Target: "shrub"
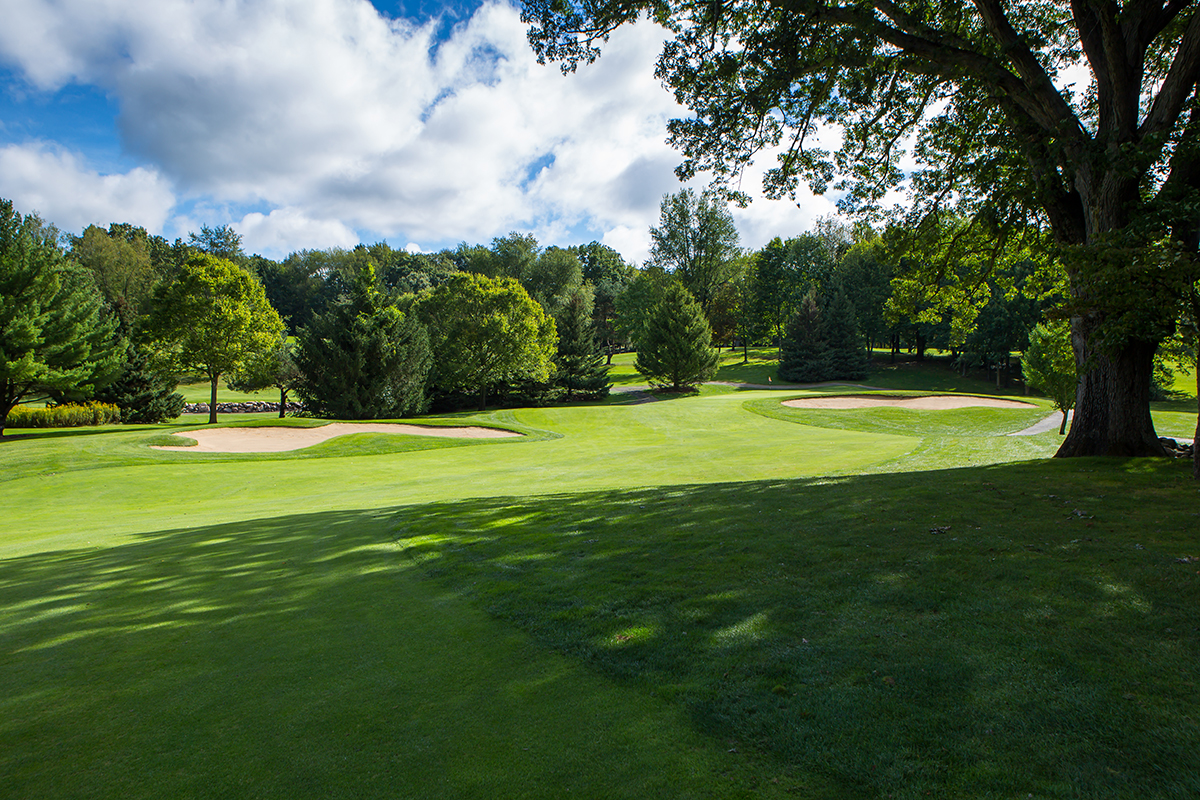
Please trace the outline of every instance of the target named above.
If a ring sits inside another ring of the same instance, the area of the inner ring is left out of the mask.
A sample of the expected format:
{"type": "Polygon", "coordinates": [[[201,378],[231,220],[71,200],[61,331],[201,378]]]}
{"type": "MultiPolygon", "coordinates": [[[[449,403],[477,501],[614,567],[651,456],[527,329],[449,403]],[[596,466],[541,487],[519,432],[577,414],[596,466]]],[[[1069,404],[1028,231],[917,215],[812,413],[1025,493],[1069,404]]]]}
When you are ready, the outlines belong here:
{"type": "Polygon", "coordinates": [[[114,404],[92,402],[82,405],[68,404],[37,408],[25,406],[16,406],[9,412],[6,422],[6,427],[19,428],[53,428],[94,426],[108,424],[119,424],[121,420],[121,410],[114,404]]]}

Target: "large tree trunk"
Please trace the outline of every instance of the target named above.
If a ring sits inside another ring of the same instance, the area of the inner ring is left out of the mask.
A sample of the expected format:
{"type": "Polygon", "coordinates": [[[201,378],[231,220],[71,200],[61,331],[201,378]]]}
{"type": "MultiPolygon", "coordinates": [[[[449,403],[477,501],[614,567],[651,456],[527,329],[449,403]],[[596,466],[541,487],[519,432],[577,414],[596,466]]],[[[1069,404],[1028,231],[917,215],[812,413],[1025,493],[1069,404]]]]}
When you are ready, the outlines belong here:
{"type": "Polygon", "coordinates": [[[1101,323],[1094,318],[1075,317],[1072,321],[1072,342],[1081,376],[1070,431],[1055,457],[1098,456],[1166,456],[1155,432],[1149,409],[1149,389],[1155,343],[1131,338],[1113,354],[1098,352],[1095,343],[1101,323]]]}
{"type": "Polygon", "coordinates": [[[284,418],[286,413],[287,395],[288,390],[281,387],[280,389],[279,418],[284,418]]]}

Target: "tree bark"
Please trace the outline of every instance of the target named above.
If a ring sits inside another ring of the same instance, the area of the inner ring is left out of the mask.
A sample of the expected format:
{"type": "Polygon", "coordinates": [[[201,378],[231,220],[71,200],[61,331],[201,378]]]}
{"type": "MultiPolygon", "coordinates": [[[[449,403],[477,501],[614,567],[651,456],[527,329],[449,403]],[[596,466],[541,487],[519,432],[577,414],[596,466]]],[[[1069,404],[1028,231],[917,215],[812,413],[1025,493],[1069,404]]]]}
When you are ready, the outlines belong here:
{"type": "Polygon", "coordinates": [[[1094,345],[1100,323],[1094,319],[1077,317],[1072,319],[1072,342],[1080,375],[1074,414],[1069,434],[1057,452],[1055,457],[1100,456],[1166,456],[1155,432],[1149,409],[1149,386],[1156,343],[1129,338],[1114,354],[1099,352],[1094,345]]]}
{"type": "Polygon", "coordinates": [[[287,389],[281,388],[280,402],[279,407],[279,418],[285,418],[287,399],[287,389]]]}
{"type": "Polygon", "coordinates": [[[217,398],[219,374],[213,374],[210,381],[211,394],[210,392],[209,424],[215,424],[217,421],[217,398]]]}

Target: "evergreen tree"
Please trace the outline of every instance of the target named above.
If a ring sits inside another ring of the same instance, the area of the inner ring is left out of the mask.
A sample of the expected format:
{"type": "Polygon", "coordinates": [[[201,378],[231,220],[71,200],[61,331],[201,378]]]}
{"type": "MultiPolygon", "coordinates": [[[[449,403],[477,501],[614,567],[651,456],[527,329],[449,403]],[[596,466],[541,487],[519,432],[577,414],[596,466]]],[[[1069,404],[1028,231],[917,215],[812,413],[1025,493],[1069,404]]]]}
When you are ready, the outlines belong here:
{"type": "Polygon", "coordinates": [[[645,330],[640,343],[635,364],[635,369],[653,384],[678,389],[690,387],[709,379],[715,374],[719,359],[717,352],[711,347],[711,329],[699,305],[679,281],[670,281],[647,318],[645,330]]]}
{"type": "Polygon", "coordinates": [[[858,380],[867,376],[868,362],[857,328],[854,308],[842,287],[838,285],[833,288],[824,312],[826,351],[824,356],[826,372],[825,380],[858,380]]]}
{"type": "Polygon", "coordinates": [[[152,367],[150,353],[144,348],[130,341],[127,345],[120,374],[112,383],[95,393],[94,399],[98,402],[115,404],[120,410],[121,422],[125,424],[155,424],[176,418],[183,412],[184,396],[175,392],[178,382],[171,376],[152,367]]]}
{"type": "Polygon", "coordinates": [[[121,341],[116,334],[116,321],[103,313],[103,301],[90,273],[69,263],[58,244],[58,231],[34,215],[22,216],[9,200],[0,200],[0,436],[8,413],[17,403],[49,397],[56,392],[78,392],[85,397],[112,379],[122,357],[121,341]]]}
{"type": "Polygon", "coordinates": [[[428,333],[414,312],[405,313],[387,302],[377,288],[374,267],[369,264],[360,271],[351,290],[299,332],[296,364],[306,378],[298,391],[308,411],[319,417],[338,419],[386,419],[421,413],[427,409],[426,381],[432,361],[428,333]]]}
{"type": "Polygon", "coordinates": [[[557,383],[565,389],[567,401],[574,398],[595,399],[607,396],[611,384],[608,380],[608,370],[596,342],[592,295],[590,288],[585,286],[577,289],[568,296],[556,320],[559,337],[557,356],[557,383]]]}
{"type": "Polygon", "coordinates": [[[783,380],[805,383],[828,380],[828,365],[826,357],[828,346],[825,318],[814,292],[810,291],[802,300],[798,309],[789,320],[781,348],[779,375],[783,380]]]}

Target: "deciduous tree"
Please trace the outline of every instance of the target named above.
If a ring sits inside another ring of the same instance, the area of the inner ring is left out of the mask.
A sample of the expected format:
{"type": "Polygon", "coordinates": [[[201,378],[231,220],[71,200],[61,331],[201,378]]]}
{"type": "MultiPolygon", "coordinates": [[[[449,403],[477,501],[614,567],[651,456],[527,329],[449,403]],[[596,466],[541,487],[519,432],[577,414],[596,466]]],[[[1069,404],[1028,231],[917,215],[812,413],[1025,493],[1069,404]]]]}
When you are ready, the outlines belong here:
{"type": "Polygon", "coordinates": [[[1076,365],[1070,342],[1070,332],[1065,322],[1038,324],[1029,335],[1029,344],[1022,357],[1022,371],[1028,384],[1042,391],[1054,402],[1055,408],[1061,411],[1062,417],[1059,434],[1065,434],[1068,416],[1075,403],[1078,384],[1076,365]]]}
{"type": "Polygon", "coordinates": [[[230,261],[204,253],[192,255],[184,264],[178,277],[169,284],[161,284],[154,293],[152,310],[146,325],[148,336],[156,344],[161,359],[177,369],[200,372],[210,381],[210,424],[217,421],[216,400],[219,378],[236,369],[254,355],[273,346],[283,330],[282,320],[266,299],[262,285],[245,270],[230,261]]]}
{"type": "MultiPolygon", "coordinates": [[[[1200,9],[1194,3],[1080,0],[1071,3],[961,2],[850,2],[846,0],[733,0],[721,3],[606,0],[584,3],[526,0],[524,13],[538,57],[562,60],[566,69],[598,57],[599,46],[615,28],[649,14],[672,32],[658,63],[658,74],[691,113],[669,124],[670,139],[684,153],[683,180],[705,170],[727,183],[737,179],[760,151],[775,147],[779,160],[765,173],[764,188],[773,197],[794,196],[801,179],[820,193],[839,175],[846,209],[871,213],[908,175],[900,168],[901,143],[912,134],[921,168],[911,175],[915,220],[951,205],[998,243],[1010,242],[1031,230],[1050,233],[1068,274],[1073,348],[1082,376],[1074,422],[1058,455],[1162,455],[1148,408],[1151,361],[1157,342],[1170,330],[1177,304],[1162,301],[1161,260],[1144,254],[1163,240],[1194,255],[1200,243],[1200,106],[1200,9]],[[823,123],[842,127],[842,144],[835,153],[814,145],[813,135],[823,123]]],[[[1194,260],[1178,265],[1195,275],[1200,266],[1194,260]]]]}
{"type": "Polygon", "coordinates": [[[489,387],[495,383],[528,380],[547,381],[551,374],[557,338],[554,321],[514,278],[492,279],[478,274],[457,274],[422,298],[418,305],[419,315],[429,326],[435,362],[432,378],[442,390],[478,392],[480,410],[485,409],[489,387]]]}
{"type": "MultiPolygon", "coordinates": [[[[246,361],[229,376],[227,383],[232,390],[246,392],[256,392],[269,388],[276,388],[280,391],[279,408],[279,418],[285,418],[289,393],[303,387],[305,383],[305,375],[296,362],[294,348],[285,335],[281,335],[274,347],[260,352],[246,361]]],[[[424,375],[420,376],[420,385],[423,397],[424,375]]],[[[351,327],[357,319],[348,321],[351,327]]],[[[342,353],[342,357],[348,359],[349,355],[342,353]]],[[[378,360],[375,365],[382,365],[378,360]]]]}
{"type": "Polygon", "coordinates": [[[660,225],[651,229],[651,260],[665,271],[673,273],[689,291],[707,314],[720,286],[733,276],[735,259],[740,255],[738,232],[724,200],[715,193],[707,191],[699,195],[687,188],[674,194],[664,195],[660,209],[660,225]]]}

